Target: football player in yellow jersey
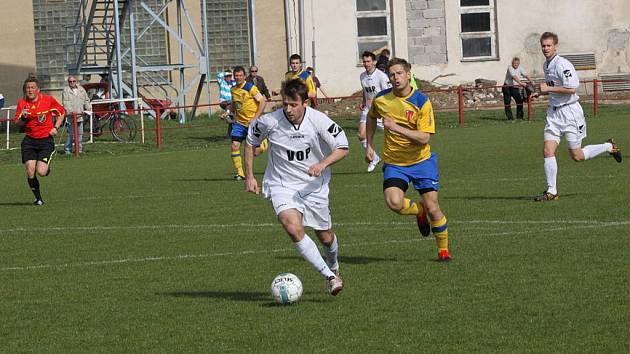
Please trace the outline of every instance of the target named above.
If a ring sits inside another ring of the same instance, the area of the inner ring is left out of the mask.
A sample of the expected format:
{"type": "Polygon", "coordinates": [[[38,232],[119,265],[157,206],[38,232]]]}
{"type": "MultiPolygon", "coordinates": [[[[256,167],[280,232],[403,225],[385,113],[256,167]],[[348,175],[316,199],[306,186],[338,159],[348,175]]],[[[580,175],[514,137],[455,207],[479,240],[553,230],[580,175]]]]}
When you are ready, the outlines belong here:
{"type": "Polygon", "coordinates": [[[237,66],[233,70],[236,85],[231,88],[232,101],[230,107],[235,116],[235,120],[232,124],[231,133],[231,156],[236,172],[234,180],[244,180],[244,174],[241,157],[240,148],[242,141],[246,139],[250,122],[256,119],[262,115],[266,104],[266,100],[255,85],[246,81],[245,69],[241,66],[237,66]]]}
{"type": "Polygon", "coordinates": [[[432,107],[428,97],[411,86],[411,66],[405,59],[393,58],[388,64],[387,73],[393,87],[380,92],[374,99],[368,115],[366,160],[371,161],[374,154],[373,140],[378,118],[382,117],[384,128],[384,144],[382,153],[384,180],[383,185],[385,201],[391,210],[402,215],[415,215],[422,236],[428,236],[431,230],[436,238],[438,249],[438,261],[447,262],[452,259],[448,248],[448,228],[447,219],[440,209],[438,201],[439,178],[437,155],[431,152],[430,139],[435,132],[435,125],[432,107]],[[421,202],[415,202],[405,196],[409,183],[413,183],[414,188],[421,194],[421,202]]]}
{"type": "Polygon", "coordinates": [[[313,106],[315,98],[316,100],[317,89],[313,80],[311,73],[302,69],[302,60],[300,54],[292,54],[289,58],[289,62],[291,70],[285,73],[285,76],[283,82],[287,82],[293,79],[299,78],[301,80],[306,84],[308,91],[308,97],[311,102],[311,106],[313,106]]]}

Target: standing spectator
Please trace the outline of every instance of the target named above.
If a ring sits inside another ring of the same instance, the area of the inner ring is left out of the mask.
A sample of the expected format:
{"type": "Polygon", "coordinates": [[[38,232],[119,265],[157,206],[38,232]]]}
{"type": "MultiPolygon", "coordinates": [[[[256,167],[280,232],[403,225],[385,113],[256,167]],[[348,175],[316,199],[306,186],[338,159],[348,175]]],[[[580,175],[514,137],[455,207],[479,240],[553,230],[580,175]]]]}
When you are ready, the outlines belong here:
{"type": "Polygon", "coordinates": [[[376,67],[387,74],[387,69],[389,61],[390,55],[390,51],[387,49],[383,49],[379,55],[377,59],[376,67]]]}
{"type": "Polygon", "coordinates": [[[314,68],[310,67],[307,67],[306,71],[310,73],[312,77],[315,88],[315,92],[316,92],[315,96],[313,99],[313,108],[318,109],[318,105],[317,94],[318,90],[321,91],[324,96],[324,97],[328,98],[329,96],[325,91],[321,85],[320,81],[314,73],[314,68]]]}
{"type": "Polygon", "coordinates": [[[64,148],[65,154],[71,154],[74,140],[74,126],[73,121],[75,114],[77,121],[77,131],[78,135],[76,144],[80,153],[83,152],[82,146],[83,132],[83,112],[91,112],[91,104],[87,93],[83,87],[79,85],[75,76],[70,75],[68,78],[68,86],[65,87],[62,94],[62,100],[65,112],[67,131],[67,136],[65,146],[64,148]]]}
{"type": "Polygon", "coordinates": [[[40,93],[39,80],[33,75],[29,75],[23,85],[24,98],[18,100],[15,116],[12,120],[15,124],[19,121],[24,123],[26,133],[21,145],[22,162],[25,166],[28,184],[36,199],[33,204],[37,206],[44,204],[40,190],[40,186],[37,176],[48,176],[50,172],[49,163],[55,151],[53,136],[58,135],[58,130],[63,123],[64,107],[51,96],[40,93]]]}
{"type": "Polygon", "coordinates": [[[271,98],[270,93],[262,76],[258,75],[258,67],[253,65],[249,70],[249,74],[246,79],[246,81],[251,83],[255,85],[259,90],[262,95],[268,100],[271,98]]]}
{"type": "Polygon", "coordinates": [[[225,70],[227,71],[217,73],[216,77],[218,85],[220,90],[219,95],[219,104],[222,109],[227,110],[228,107],[232,100],[231,88],[237,84],[233,79],[232,72],[229,70],[225,70]]]}
{"type": "Polygon", "coordinates": [[[523,105],[524,97],[522,93],[527,86],[527,83],[522,79],[527,78],[528,82],[533,83],[531,77],[527,75],[525,71],[520,65],[520,60],[518,57],[514,57],[511,64],[507,69],[503,86],[502,91],[504,99],[505,113],[508,120],[514,120],[511,108],[511,100],[513,97],[517,105],[517,119],[524,119],[523,105]]]}

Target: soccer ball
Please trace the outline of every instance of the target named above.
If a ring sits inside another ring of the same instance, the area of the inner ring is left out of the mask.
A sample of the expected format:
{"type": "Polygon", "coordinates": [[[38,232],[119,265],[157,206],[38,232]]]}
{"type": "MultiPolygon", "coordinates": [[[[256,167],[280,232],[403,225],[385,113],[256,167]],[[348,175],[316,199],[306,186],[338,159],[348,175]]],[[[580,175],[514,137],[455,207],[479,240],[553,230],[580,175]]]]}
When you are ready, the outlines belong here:
{"type": "Polygon", "coordinates": [[[277,304],[290,304],[298,301],[302,294],[303,288],[301,281],[297,276],[291,273],[281,273],[272,280],[270,291],[277,304]]]}

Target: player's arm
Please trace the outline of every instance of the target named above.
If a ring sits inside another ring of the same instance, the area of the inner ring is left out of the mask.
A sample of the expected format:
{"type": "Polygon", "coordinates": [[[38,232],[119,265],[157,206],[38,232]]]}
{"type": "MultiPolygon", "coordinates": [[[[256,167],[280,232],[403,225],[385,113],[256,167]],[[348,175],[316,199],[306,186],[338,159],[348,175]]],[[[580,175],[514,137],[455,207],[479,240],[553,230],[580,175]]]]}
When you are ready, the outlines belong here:
{"type": "Polygon", "coordinates": [[[259,103],[258,108],[253,118],[254,119],[256,119],[262,115],[264,111],[267,102],[264,96],[259,92],[253,98],[259,103]]]}
{"type": "Polygon", "coordinates": [[[255,178],[253,171],[254,148],[248,141],[245,145],[244,153],[245,169],[245,187],[246,191],[257,194],[261,193],[257,181],[255,178]]]}
{"type": "Polygon", "coordinates": [[[541,93],[544,94],[554,93],[567,94],[572,94],[576,93],[576,88],[564,87],[550,86],[545,83],[541,83],[540,88],[541,93]]]}
{"type": "Polygon", "coordinates": [[[376,106],[373,101],[373,103],[368,113],[366,124],[366,137],[367,141],[366,152],[366,161],[371,162],[374,156],[374,147],[373,143],[374,135],[376,130],[378,115],[376,111],[376,106]]]}
{"type": "Polygon", "coordinates": [[[309,176],[316,176],[314,177],[320,176],[323,171],[328,167],[334,164],[342,159],[348,155],[349,151],[348,147],[340,147],[334,149],[329,155],[318,163],[314,165],[310,166],[308,172],[309,176]]]}
{"type": "Polygon", "coordinates": [[[305,82],[307,86],[308,90],[308,96],[311,100],[315,98],[317,95],[317,88],[316,88],[311,75],[306,80],[305,82]]]}
{"type": "Polygon", "coordinates": [[[62,105],[53,98],[51,98],[51,105],[50,109],[52,116],[54,126],[49,133],[49,135],[53,136],[57,134],[59,129],[63,125],[65,114],[65,110],[62,105]]]}
{"type": "Polygon", "coordinates": [[[406,137],[419,145],[423,145],[428,143],[432,134],[422,131],[409,129],[397,124],[393,118],[383,116],[383,123],[384,127],[390,130],[390,131],[406,137]]]}
{"type": "Polygon", "coordinates": [[[365,108],[367,104],[367,100],[365,92],[365,88],[362,87],[364,86],[361,86],[362,90],[362,101],[360,107],[359,107],[362,112],[365,108]]]}

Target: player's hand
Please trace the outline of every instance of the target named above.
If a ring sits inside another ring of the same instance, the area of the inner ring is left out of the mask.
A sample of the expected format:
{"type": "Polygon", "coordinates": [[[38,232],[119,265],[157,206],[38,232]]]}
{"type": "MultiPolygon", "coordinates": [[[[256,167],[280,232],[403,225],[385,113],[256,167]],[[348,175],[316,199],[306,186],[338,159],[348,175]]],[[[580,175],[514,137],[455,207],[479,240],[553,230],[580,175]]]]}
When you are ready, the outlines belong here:
{"type": "Polygon", "coordinates": [[[373,162],[372,161],[374,157],[374,150],[369,144],[366,148],[366,152],[365,159],[367,163],[373,162]]]}
{"type": "Polygon", "coordinates": [[[530,96],[532,98],[538,98],[540,95],[541,94],[537,91],[533,92],[530,96]]]}
{"type": "Polygon", "coordinates": [[[256,179],[252,177],[253,178],[246,178],[245,183],[245,188],[247,192],[255,193],[256,194],[260,194],[260,190],[256,179]]]}
{"type": "Polygon", "coordinates": [[[392,131],[395,131],[395,129],[398,125],[396,124],[395,120],[389,117],[382,117],[383,123],[384,128],[386,128],[392,131]]]}
{"type": "Polygon", "coordinates": [[[309,176],[314,177],[319,177],[323,171],[324,171],[325,167],[323,164],[320,163],[310,166],[308,172],[309,176]]]}
{"type": "Polygon", "coordinates": [[[540,91],[544,93],[549,92],[550,87],[545,83],[541,83],[540,86],[540,91]]]}
{"type": "Polygon", "coordinates": [[[359,108],[362,112],[366,107],[366,104],[362,102],[359,107],[359,108]]]}
{"type": "Polygon", "coordinates": [[[58,131],[59,130],[55,127],[54,127],[49,131],[49,135],[52,136],[53,136],[57,135],[58,131]]]}

